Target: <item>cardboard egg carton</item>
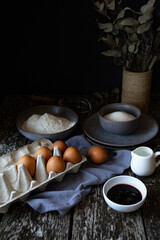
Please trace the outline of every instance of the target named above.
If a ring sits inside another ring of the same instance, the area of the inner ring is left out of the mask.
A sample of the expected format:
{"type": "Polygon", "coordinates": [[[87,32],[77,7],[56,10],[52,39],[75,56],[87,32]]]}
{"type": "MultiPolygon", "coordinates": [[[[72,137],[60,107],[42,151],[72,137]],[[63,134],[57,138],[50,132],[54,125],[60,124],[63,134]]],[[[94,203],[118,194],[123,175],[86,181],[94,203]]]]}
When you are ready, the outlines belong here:
{"type": "Polygon", "coordinates": [[[61,172],[62,173],[57,173],[53,171],[47,174],[45,165],[45,161],[42,155],[38,155],[36,163],[36,172],[34,177],[31,177],[27,169],[23,163],[19,164],[18,172],[17,169],[17,162],[22,155],[28,154],[34,156],[36,151],[39,147],[44,146],[51,148],[52,143],[49,139],[41,138],[30,144],[25,146],[17,150],[16,152],[4,155],[0,159],[0,213],[4,213],[7,212],[10,205],[15,202],[25,201],[28,197],[32,191],[38,190],[40,191],[44,191],[49,182],[56,181],[62,181],[62,180],[66,173],[76,173],[83,162],[84,162],[88,159],[82,154],[82,159],[80,163],[74,164],[67,162],[65,171],[61,172]]]}

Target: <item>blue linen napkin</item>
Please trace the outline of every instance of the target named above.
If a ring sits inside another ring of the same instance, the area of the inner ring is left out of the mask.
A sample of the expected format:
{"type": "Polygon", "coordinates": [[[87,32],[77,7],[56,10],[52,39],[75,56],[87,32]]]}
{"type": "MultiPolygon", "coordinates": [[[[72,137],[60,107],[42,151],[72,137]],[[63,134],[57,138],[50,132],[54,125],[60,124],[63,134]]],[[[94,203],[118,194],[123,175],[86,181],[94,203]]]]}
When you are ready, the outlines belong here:
{"type": "MultiPolygon", "coordinates": [[[[87,162],[83,163],[77,173],[72,173],[66,174],[61,182],[55,182],[49,183],[44,192],[33,193],[26,202],[35,210],[41,213],[57,210],[61,215],[65,215],[70,209],[81,201],[86,195],[90,193],[92,186],[102,184],[107,180],[112,177],[123,173],[125,169],[129,168],[130,164],[131,156],[131,150],[107,150],[108,154],[108,158],[106,163],[99,165],[95,164],[88,160],[87,162]]],[[[74,146],[78,148],[82,154],[87,155],[88,150],[92,145],[85,139],[83,135],[79,135],[73,137],[66,141],[68,146],[74,146]]]]}

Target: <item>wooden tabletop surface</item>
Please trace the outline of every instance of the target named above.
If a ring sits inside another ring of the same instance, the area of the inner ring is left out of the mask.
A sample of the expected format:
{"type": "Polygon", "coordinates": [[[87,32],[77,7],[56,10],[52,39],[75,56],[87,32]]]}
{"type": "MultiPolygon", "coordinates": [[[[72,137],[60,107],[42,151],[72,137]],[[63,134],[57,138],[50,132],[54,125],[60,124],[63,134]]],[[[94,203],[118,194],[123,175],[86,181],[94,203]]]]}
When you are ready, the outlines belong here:
{"type": "MultiPolygon", "coordinates": [[[[143,206],[138,211],[130,213],[119,213],[110,208],[105,202],[102,195],[102,185],[92,187],[92,191],[77,205],[72,208],[67,214],[63,216],[56,212],[50,212],[41,214],[33,210],[32,208],[25,204],[14,203],[9,208],[8,212],[4,214],[0,213],[0,239],[55,239],[59,240],[63,239],[80,240],[105,240],[109,239],[118,240],[140,239],[149,240],[156,240],[160,239],[160,167],[158,167],[152,176],[146,177],[139,177],[146,185],[148,192],[147,198],[143,206]]],[[[43,99],[39,99],[26,95],[11,95],[1,98],[0,107],[0,157],[4,154],[16,151],[19,148],[27,144],[32,142],[20,134],[16,127],[16,119],[19,112],[29,108],[38,104],[42,104],[43,99]]],[[[112,95],[112,100],[108,94],[100,93],[95,93],[86,97],[92,104],[92,108],[90,114],[98,109],[102,105],[113,101],[117,101],[116,97],[112,95]]],[[[160,127],[160,94],[152,94],[151,97],[149,114],[155,119],[160,127]]],[[[144,144],[150,147],[155,151],[160,151],[160,132],[151,140],[144,144]]],[[[80,133],[82,129],[82,123],[87,116],[88,112],[84,110],[83,114],[79,114],[80,123],[79,127],[74,134],[80,133]]],[[[63,96],[53,96],[54,103],[56,104],[62,101],[63,96]]],[[[135,176],[129,168],[123,173],[134,176],[135,176]]],[[[65,95],[65,101],[67,98],[65,95]]]]}

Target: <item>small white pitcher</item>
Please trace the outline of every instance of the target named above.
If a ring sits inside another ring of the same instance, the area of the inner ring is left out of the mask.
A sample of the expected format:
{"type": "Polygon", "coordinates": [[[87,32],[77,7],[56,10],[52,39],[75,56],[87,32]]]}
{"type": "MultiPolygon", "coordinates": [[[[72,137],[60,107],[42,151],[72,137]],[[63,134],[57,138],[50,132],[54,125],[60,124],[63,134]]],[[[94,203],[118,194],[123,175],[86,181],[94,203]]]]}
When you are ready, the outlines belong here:
{"type": "Polygon", "coordinates": [[[158,151],[154,153],[151,148],[143,146],[141,146],[132,151],[131,153],[132,159],[131,157],[131,162],[130,166],[132,171],[137,175],[142,176],[147,176],[151,175],[160,164],[160,158],[156,163],[156,158],[159,154],[160,156],[160,151],[158,151]]]}

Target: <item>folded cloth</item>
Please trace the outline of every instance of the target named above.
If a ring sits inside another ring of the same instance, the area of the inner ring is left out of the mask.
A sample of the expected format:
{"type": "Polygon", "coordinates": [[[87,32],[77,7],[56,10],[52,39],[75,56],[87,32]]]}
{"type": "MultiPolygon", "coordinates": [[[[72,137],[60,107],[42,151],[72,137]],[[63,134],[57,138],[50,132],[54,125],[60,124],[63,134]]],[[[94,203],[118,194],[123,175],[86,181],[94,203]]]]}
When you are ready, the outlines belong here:
{"type": "MultiPolygon", "coordinates": [[[[107,150],[108,154],[108,157],[106,162],[102,164],[98,165],[93,163],[89,160],[82,164],[78,172],[76,173],[72,173],[66,174],[61,182],[55,182],[49,183],[44,192],[33,193],[26,202],[34,209],[39,212],[43,213],[56,210],[62,215],[66,214],[71,208],[77,204],[88,194],[89,194],[93,185],[98,185],[104,183],[108,179],[116,175],[122,174],[125,169],[129,168],[130,164],[131,156],[131,150],[107,150]]],[[[87,155],[88,150],[92,145],[87,141],[83,135],[79,135],[73,137],[66,141],[67,145],[77,147],[83,155],[87,155]]]]}

